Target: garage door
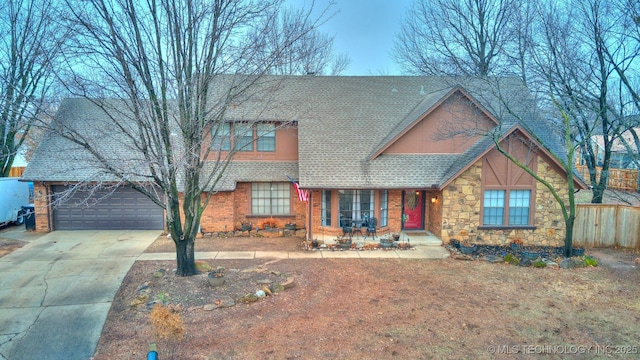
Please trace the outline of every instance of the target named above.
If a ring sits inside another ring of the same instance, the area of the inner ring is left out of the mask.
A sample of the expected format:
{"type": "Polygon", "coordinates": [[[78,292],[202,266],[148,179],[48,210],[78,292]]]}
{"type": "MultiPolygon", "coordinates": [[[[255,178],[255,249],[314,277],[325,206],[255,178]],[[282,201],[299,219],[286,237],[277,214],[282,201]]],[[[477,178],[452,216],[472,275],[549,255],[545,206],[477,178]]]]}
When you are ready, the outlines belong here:
{"type": "MultiPolygon", "coordinates": [[[[111,230],[127,229],[136,230],[159,230],[164,228],[164,216],[163,209],[139,192],[130,187],[122,187],[115,190],[106,190],[98,191],[91,197],[85,192],[77,191],[71,197],[55,207],[53,213],[53,225],[55,230],[111,230]]],[[[69,189],[63,186],[53,186],[53,194],[58,194],[69,189]]]]}

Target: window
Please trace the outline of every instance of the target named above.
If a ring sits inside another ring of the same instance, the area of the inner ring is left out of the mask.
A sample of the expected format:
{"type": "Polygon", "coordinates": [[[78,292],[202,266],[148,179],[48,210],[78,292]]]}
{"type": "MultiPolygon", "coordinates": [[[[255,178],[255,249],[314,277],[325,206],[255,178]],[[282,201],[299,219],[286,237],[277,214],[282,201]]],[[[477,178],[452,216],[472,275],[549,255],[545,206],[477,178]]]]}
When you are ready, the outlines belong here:
{"type": "Polygon", "coordinates": [[[509,193],[509,225],[527,225],[529,222],[529,214],[530,194],[530,190],[511,190],[509,193]]]}
{"type": "Polygon", "coordinates": [[[253,151],[253,129],[250,124],[238,123],[234,123],[234,133],[235,149],[238,151],[253,151]]]}
{"type": "Polygon", "coordinates": [[[321,215],[322,213],[321,224],[323,226],[330,226],[331,224],[331,191],[329,190],[324,190],[322,193],[322,206],[321,215]]]}
{"type": "Polygon", "coordinates": [[[339,190],[339,215],[340,217],[339,226],[351,226],[355,222],[361,222],[361,226],[367,226],[369,219],[374,215],[374,194],[373,190],[339,190]]]}
{"type": "Polygon", "coordinates": [[[253,215],[286,215],[290,214],[290,183],[286,182],[280,183],[253,183],[251,199],[253,215]]]}
{"type": "Polygon", "coordinates": [[[483,225],[503,225],[504,203],[504,190],[486,190],[484,196],[484,216],[483,225]]]}
{"type": "Polygon", "coordinates": [[[380,215],[380,219],[379,226],[387,226],[388,224],[388,190],[383,190],[380,194],[380,209],[381,207],[380,215]]]}
{"type": "Polygon", "coordinates": [[[275,124],[262,123],[257,125],[257,151],[270,152],[275,152],[275,124]]]}
{"type": "MultiPolygon", "coordinates": [[[[482,181],[484,190],[483,197],[481,222],[483,226],[493,226],[497,227],[508,226],[528,226],[532,225],[535,209],[535,192],[536,182],[533,177],[494,148],[485,157],[483,161],[482,181]]],[[[532,171],[536,172],[537,155],[519,137],[505,139],[507,149],[532,171]]]]}
{"type": "Polygon", "coordinates": [[[507,225],[511,226],[528,225],[530,216],[530,190],[512,190],[508,191],[502,190],[486,190],[484,194],[483,225],[488,225],[503,226],[507,225]],[[508,213],[507,221],[505,224],[505,214],[508,213]],[[508,193],[508,201],[504,198],[508,193]],[[508,204],[507,208],[504,204],[508,204]]]}
{"type": "Polygon", "coordinates": [[[211,131],[213,132],[212,149],[219,151],[227,151],[231,150],[231,123],[223,123],[216,129],[215,128],[211,131]],[[215,134],[216,130],[217,132],[219,133],[215,134]]]}
{"type": "Polygon", "coordinates": [[[270,123],[260,123],[256,124],[242,123],[225,123],[216,128],[212,129],[212,142],[211,146],[213,150],[220,151],[229,151],[233,148],[237,151],[250,152],[254,151],[254,142],[257,151],[262,152],[276,152],[276,124],[270,123]],[[233,138],[231,135],[233,132],[233,138]]]}

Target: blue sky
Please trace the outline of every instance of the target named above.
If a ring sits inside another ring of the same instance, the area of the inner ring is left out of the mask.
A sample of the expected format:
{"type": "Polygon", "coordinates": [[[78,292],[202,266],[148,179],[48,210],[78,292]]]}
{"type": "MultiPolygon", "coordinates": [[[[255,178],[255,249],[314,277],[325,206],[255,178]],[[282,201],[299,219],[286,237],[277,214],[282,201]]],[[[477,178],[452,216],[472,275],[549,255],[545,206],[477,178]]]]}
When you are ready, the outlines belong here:
{"type": "MultiPolygon", "coordinates": [[[[332,9],[338,13],[320,27],[321,31],[334,37],[334,51],[338,53],[347,53],[351,59],[350,67],[341,75],[401,75],[401,68],[394,63],[391,54],[395,36],[399,32],[401,23],[412,0],[334,0],[335,4],[332,9]]],[[[316,0],[315,6],[317,10],[326,8],[331,0],[316,0]]],[[[310,4],[310,0],[288,0],[293,6],[301,6],[310,4]]]]}

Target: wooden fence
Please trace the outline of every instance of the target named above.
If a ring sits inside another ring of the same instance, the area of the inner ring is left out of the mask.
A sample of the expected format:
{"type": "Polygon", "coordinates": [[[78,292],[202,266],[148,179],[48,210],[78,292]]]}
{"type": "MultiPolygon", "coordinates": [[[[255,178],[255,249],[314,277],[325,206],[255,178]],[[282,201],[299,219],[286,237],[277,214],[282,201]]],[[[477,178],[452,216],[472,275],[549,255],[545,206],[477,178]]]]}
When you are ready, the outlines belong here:
{"type": "Polygon", "coordinates": [[[9,176],[10,177],[21,177],[25,170],[25,167],[13,167],[10,169],[9,176]]]}
{"type": "MultiPolygon", "coordinates": [[[[608,187],[606,188],[613,189],[631,191],[638,191],[640,185],[639,182],[639,170],[623,169],[609,169],[608,187]]],[[[587,165],[576,165],[576,168],[584,180],[588,183],[590,182],[589,171],[587,165]]],[[[596,167],[596,178],[598,182],[600,178],[601,167],[596,167]]]]}
{"type": "Polygon", "coordinates": [[[580,204],[576,206],[576,218],[574,226],[574,235],[573,240],[574,244],[589,247],[607,247],[618,246],[628,248],[640,249],[640,207],[610,204],[580,204]]]}

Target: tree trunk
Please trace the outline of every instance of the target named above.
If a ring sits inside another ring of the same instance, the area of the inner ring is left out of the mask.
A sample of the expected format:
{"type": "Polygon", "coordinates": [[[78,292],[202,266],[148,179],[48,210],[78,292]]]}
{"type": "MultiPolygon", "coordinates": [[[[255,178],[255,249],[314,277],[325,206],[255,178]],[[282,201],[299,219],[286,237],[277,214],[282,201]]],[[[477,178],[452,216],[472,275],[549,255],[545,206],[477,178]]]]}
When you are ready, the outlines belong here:
{"type": "Polygon", "coordinates": [[[196,274],[194,248],[195,239],[192,237],[181,239],[174,239],[176,247],[176,253],[177,269],[176,276],[191,276],[196,274]]]}
{"type": "Polygon", "coordinates": [[[177,266],[176,275],[181,276],[191,276],[196,274],[194,247],[196,233],[192,232],[185,232],[180,219],[180,207],[177,190],[174,186],[171,193],[165,195],[169,200],[167,203],[167,224],[168,228],[176,247],[176,256],[177,266]]]}
{"type": "Polygon", "coordinates": [[[572,248],[573,230],[575,218],[575,215],[571,215],[573,216],[569,216],[569,218],[565,220],[566,231],[564,245],[564,251],[565,257],[571,257],[572,255],[572,248]]]}

